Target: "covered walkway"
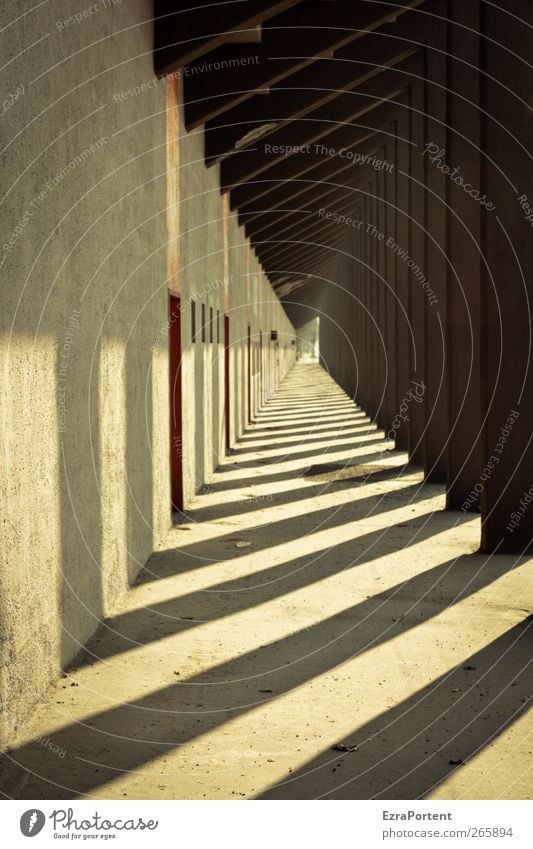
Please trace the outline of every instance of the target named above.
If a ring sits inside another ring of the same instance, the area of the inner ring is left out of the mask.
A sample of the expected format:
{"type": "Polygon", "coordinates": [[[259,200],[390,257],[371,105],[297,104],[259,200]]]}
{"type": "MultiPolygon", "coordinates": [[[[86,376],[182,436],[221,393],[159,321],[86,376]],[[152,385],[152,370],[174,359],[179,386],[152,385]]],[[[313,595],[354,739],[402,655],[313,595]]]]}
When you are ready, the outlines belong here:
{"type": "Polygon", "coordinates": [[[531,559],[479,554],[479,514],[445,512],[444,486],[423,482],[423,476],[317,364],[296,364],[208,484],[192,502],[185,521],[171,529],[162,549],[153,555],[114,617],[108,618],[61,680],[52,686],[17,743],[4,758],[4,791],[16,798],[401,798],[531,798],[533,789],[527,779],[532,723],[525,713],[531,685],[531,619],[525,606],[531,559]]]}

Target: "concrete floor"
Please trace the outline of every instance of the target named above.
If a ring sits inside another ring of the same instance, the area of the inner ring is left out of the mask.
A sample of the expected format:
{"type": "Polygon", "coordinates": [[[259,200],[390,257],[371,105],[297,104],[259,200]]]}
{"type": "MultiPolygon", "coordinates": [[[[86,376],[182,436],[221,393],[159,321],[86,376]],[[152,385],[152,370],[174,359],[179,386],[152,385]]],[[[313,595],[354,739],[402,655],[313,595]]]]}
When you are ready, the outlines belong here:
{"type": "Polygon", "coordinates": [[[421,473],[410,467],[402,472],[405,460],[318,365],[297,365],[202,495],[192,505],[188,521],[170,532],[166,549],[154,555],[120,612],[103,626],[76,663],[52,689],[3,763],[2,792],[14,798],[419,798],[532,798],[530,701],[532,692],[531,560],[478,555],[479,517],[445,512],[442,487],[421,485],[421,473]]]}

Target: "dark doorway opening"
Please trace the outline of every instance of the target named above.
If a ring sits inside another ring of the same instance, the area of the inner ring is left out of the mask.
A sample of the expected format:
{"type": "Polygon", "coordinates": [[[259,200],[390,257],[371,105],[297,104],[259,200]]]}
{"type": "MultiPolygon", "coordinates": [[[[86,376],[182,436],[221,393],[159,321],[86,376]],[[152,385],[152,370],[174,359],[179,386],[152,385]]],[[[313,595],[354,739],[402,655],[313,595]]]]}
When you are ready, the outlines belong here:
{"type": "Polygon", "coordinates": [[[260,330],[259,337],[259,408],[262,409],[264,402],[263,373],[263,334],[260,330]]]}
{"type": "Polygon", "coordinates": [[[181,363],[181,305],[179,297],[169,295],[169,366],[170,388],[170,460],[171,482],[171,508],[173,512],[183,510],[183,446],[182,423],[182,386],[181,363]]]}
{"type": "Polygon", "coordinates": [[[251,424],[253,420],[252,413],[252,352],[251,329],[251,325],[248,323],[247,349],[248,353],[247,360],[247,380],[248,402],[248,420],[251,424]]]}
{"type": "Polygon", "coordinates": [[[230,321],[229,316],[225,315],[224,318],[224,398],[225,420],[225,445],[227,452],[231,447],[230,424],[231,398],[230,395],[230,321]]]}

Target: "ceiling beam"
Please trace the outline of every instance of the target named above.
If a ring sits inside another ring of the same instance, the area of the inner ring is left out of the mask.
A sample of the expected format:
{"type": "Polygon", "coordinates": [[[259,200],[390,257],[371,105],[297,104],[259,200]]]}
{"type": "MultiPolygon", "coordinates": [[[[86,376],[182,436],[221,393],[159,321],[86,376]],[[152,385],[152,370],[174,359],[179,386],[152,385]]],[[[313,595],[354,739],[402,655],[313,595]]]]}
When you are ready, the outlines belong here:
{"type": "MultiPolygon", "coordinates": [[[[301,173],[296,174],[292,180],[284,182],[274,191],[240,210],[239,215],[239,223],[244,224],[248,236],[255,235],[270,227],[273,220],[282,220],[298,202],[306,206],[302,196],[307,194],[311,186],[316,185],[324,180],[329,180],[349,169],[353,169],[358,167],[353,160],[339,159],[338,152],[339,148],[334,147],[335,152],[329,156],[324,156],[319,164],[301,173]]],[[[380,132],[379,128],[361,128],[358,133],[356,128],[352,127],[354,137],[358,140],[350,149],[352,151],[367,141],[374,139],[376,134],[380,132]]],[[[364,156],[363,151],[357,151],[358,156],[364,156]]]]}
{"type": "Polygon", "coordinates": [[[280,284],[276,287],[276,292],[281,300],[282,299],[291,295],[291,298],[296,292],[305,287],[306,283],[305,281],[298,281],[293,283],[289,282],[280,284]]]}
{"type": "MultiPolygon", "coordinates": [[[[335,175],[328,181],[324,181],[324,185],[320,184],[313,184],[309,186],[309,192],[305,198],[305,203],[286,212],[282,218],[271,217],[268,227],[263,228],[260,232],[251,234],[250,238],[255,242],[265,239],[276,238],[282,233],[286,234],[294,230],[298,231],[304,224],[304,218],[309,216],[311,211],[318,215],[319,211],[325,208],[332,198],[337,196],[340,186],[352,184],[354,189],[358,187],[360,179],[365,180],[368,175],[361,173],[360,178],[356,176],[352,183],[352,173],[345,172],[341,175],[335,175]]],[[[321,222],[325,225],[325,219],[321,222]]]]}
{"type": "Polygon", "coordinates": [[[357,177],[353,184],[333,186],[322,198],[323,204],[319,206],[306,215],[307,220],[303,223],[299,220],[283,229],[278,233],[273,233],[253,239],[252,243],[261,261],[267,265],[273,260],[292,250],[291,245],[303,238],[321,239],[329,232],[345,233],[349,225],[319,216],[319,211],[323,208],[330,212],[355,216],[353,211],[358,195],[368,193],[360,187],[369,181],[369,173],[357,177]]]}
{"type": "MultiPolygon", "coordinates": [[[[251,205],[248,219],[246,211],[240,213],[240,223],[244,223],[247,236],[253,236],[270,229],[273,222],[278,223],[288,216],[296,203],[304,207],[308,205],[311,190],[325,181],[341,181],[347,172],[364,168],[365,162],[357,164],[352,160],[339,159],[338,156],[333,156],[318,166],[297,177],[292,181],[283,184],[284,191],[282,196],[271,195],[257,202],[255,211],[251,205]]],[[[364,159],[375,157],[376,166],[379,161],[386,162],[379,152],[387,138],[396,140],[397,136],[390,112],[385,124],[370,131],[365,129],[358,133],[358,140],[350,149],[364,159]]],[[[393,167],[395,163],[388,163],[386,168],[393,167]]]]}
{"type": "Polygon", "coordinates": [[[346,235],[338,226],[337,231],[332,224],[331,226],[319,228],[306,228],[306,232],[285,238],[281,235],[276,239],[268,240],[263,243],[256,243],[261,262],[269,269],[278,264],[297,261],[301,263],[307,260],[311,255],[312,259],[321,252],[324,245],[337,245],[344,241],[346,235]]]}
{"type": "MultiPolygon", "coordinates": [[[[231,192],[231,201],[233,208],[245,210],[259,199],[279,188],[281,184],[291,181],[294,177],[305,173],[307,166],[318,164],[323,158],[320,153],[316,153],[314,145],[319,143],[331,147],[341,148],[346,145],[344,140],[346,129],[355,135],[354,142],[358,142],[357,130],[351,125],[356,122],[365,114],[381,106],[380,101],[387,101],[400,95],[412,81],[411,72],[418,71],[418,64],[413,57],[396,68],[388,69],[378,76],[366,82],[357,92],[358,98],[354,95],[346,96],[343,100],[341,115],[337,110],[334,115],[340,120],[324,122],[322,112],[313,113],[310,117],[311,121],[300,125],[301,135],[306,130],[308,139],[313,134],[314,138],[305,143],[310,145],[310,153],[295,153],[285,156],[262,173],[262,181],[251,181],[235,187],[231,192]]],[[[328,118],[332,113],[328,109],[328,118]]]]}
{"type": "MultiPolygon", "coordinates": [[[[323,138],[338,129],[340,125],[351,122],[359,114],[363,97],[354,93],[344,93],[342,97],[336,96],[336,100],[329,104],[327,111],[320,109],[300,119],[295,123],[284,127],[272,135],[269,145],[260,143],[255,150],[245,151],[221,162],[221,190],[235,188],[254,179],[284,159],[292,159],[298,149],[320,142],[323,138]]],[[[384,67],[373,68],[365,73],[360,82],[383,73],[384,67]]],[[[410,52],[403,51],[390,58],[391,65],[400,64],[410,52]]],[[[230,202],[233,209],[237,203],[233,195],[230,202]]]]}
{"type": "Polygon", "coordinates": [[[275,268],[296,269],[301,272],[316,269],[318,262],[322,261],[325,248],[330,248],[337,249],[346,242],[346,238],[341,238],[337,236],[332,237],[319,243],[314,241],[313,237],[307,238],[303,237],[299,242],[292,242],[290,251],[286,254],[279,254],[272,258],[268,265],[268,273],[272,273],[275,268]]]}
{"type": "Polygon", "coordinates": [[[321,263],[316,259],[298,267],[290,268],[283,264],[275,267],[269,274],[269,278],[273,281],[272,285],[276,287],[286,281],[296,277],[300,279],[306,277],[310,280],[317,276],[326,276],[326,270],[331,268],[337,256],[337,249],[333,248],[330,250],[323,250],[321,254],[322,259],[321,263]]]}
{"type": "MultiPolygon", "coordinates": [[[[193,129],[211,120],[211,127],[220,126],[221,122],[214,122],[216,118],[260,93],[268,93],[270,87],[309,65],[321,56],[326,56],[375,30],[424,1],[416,0],[401,3],[357,2],[353,0],[319,0],[301,4],[263,23],[260,45],[223,46],[199,59],[184,71],[184,92],[185,122],[188,129],[193,129]],[[206,98],[205,69],[213,67],[218,71],[209,78],[209,93],[206,98]],[[305,54],[294,58],[295,40],[305,47],[305,54]]],[[[238,126],[242,116],[248,119],[255,106],[249,103],[232,117],[224,119],[223,124],[237,123],[228,134],[231,149],[242,133],[238,126]]]]}
{"type": "MultiPolygon", "coordinates": [[[[320,220],[316,213],[307,218],[306,222],[297,232],[283,233],[261,240],[256,240],[254,246],[262,262],[269,265],[282,259],[288,259],[289,255],[297,255],[299,249],[295,247],[305,241],[310,241],[320,246],[326,239],[330,241],[337,241],[345,236],[348,225],[337,224],[333,221],[320,220]]],[[[345,202],[332,210],[330,204],[328,211],[337,211],[343,210],[353,217],[353,205],[357,200],[353,190],[345,202]]]]}
{"type": "Polygon", "coordinates": [[[274,2],[263,0],[247,0],[231,3],[226,0],[195,0],[194,5],[187,9],[180,9],[174,0],[154,0],[154,66],[156,74],[161,77],[185,66],[204,54],[235,38],[236,31],[240,34],[246,29],[251,30],[249,39],[253,41],[255,28],[269,18],[282,13],[302,0],[281,0],[274,2]]]}
{"type": "MultiPolygon", "coordinates": [[[[224,157],[222,167],[227,173],[228,182],[235,182],[247,158],[241,154],[248,149],[251,166],[242,176],[254,174],[254,150],[259,132],[263,143],[267,140],[274,145],[283,144],[278,137],[290,123],[328,104],[346,92],[352,91],[366,80],[378,74],[387,67],[395,65],[420,48],[420,42],[416,42],[417,32],[423,28],[419,12],[411,9],[408,14],[402,16],[402,23],[387,26],[344,47],[329,58],[319,58],[308,67],[289,77],[271,90],[269,97],[259,97],[228,112],[219,119],[206,125],[205,148],[207,166],[224,157]],[[241,164],[235,176],[230,165],[236,164],[235,150],[241,151],[237,159],[241,164]]],[[[305,46],[298,52],[305,53],[305,46]]]]}

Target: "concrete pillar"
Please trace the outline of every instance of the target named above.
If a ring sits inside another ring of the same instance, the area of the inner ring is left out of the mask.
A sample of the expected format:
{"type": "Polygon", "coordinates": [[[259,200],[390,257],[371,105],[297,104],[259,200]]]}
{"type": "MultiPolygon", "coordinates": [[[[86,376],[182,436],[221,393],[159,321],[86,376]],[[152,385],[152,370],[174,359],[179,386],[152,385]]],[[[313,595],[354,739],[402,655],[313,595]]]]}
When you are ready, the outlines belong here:
{"type": "Polygon", "coordinates": [[[425,105],[424,79],[427,72],[425,61],[421,68],[421,78],[417,79],[411,87],[410,138],[414,145],[410,150],[410,223],[408,245],[400,245],[402,252],[407,250],[407,255],[400,259],[401,263],[407,266],[409,293],[409,317],[412,335],[411,344],[411,356],[409,380],[401,400],[409,418],[409,461],[422,466],[424,459],[423,445],[426,425],[425,404],[405,400],[413,390],[414,382],[418,385],[426,383],[425,358],[425,314],[426,300],[409,266],[412,260],[420,269],[426,267],[425,208],[424,173],[424,163],[419,153],[425,141],[425,122],[423,114],[425,105]]]}
{"type": "Polygon", "coordinates": [[[406,263],[399,259],[397,247],[401,250],[406,250],[409,243],[410,221],[410,187],[409,172],[410,150],[410,129],[411,89],[400,101],[406,108],[399,108],[398,117],[398,139],[396,147],[395,188],[396,209],[395,218],[395,229],[389,249],[394,258],[396,289],[396,342],[395,347],[396,377],[394,389],[393,421],[396,449],[407,451],[409,442],[409,430],[407,421],[399,416],[401,401],[408,389],[410,381],[411,335],[411,327],[409,321],[409,274],[406,263]]]}
{"type": "MultiPolygon", "coordinates": [[[[385,175],[383,171],[378,170],[376,174],[376,226],[378,230],[377,253],[377,274],[376,278],[377,290],[377,319],[379,331],[378,342],[378,399],[377,422],[380,427],[385,428],[387,419],[386,412],[387,362],[387,343],[389,332],[387,316],[386,259],[385,234],[386,228],[386,207],[384,202],[386,189],[385,175]]],[[[380,159],[385,160],[386,155],[384,147],[378,154],[380,159]]]]}
{"type": "Polygon", "coordinates": [[[423,443],[424,472],[426,481],[444,483],[446,476],[446,447],[449,431],[449,388],[447,338],[447,297],[448,283],[447,236],[448,216],[446,208],[448,176],[433,163],[428,151],[445,151],[447,138],[447,0],[433,0],[429,7],[433,17],[428,24],[428,45],[426,49],[426,75],[424,91],[425,131],[424,147],[417,152],[423,157],[426,191],[425,199],[426,259],[425,265],[419,265],[420,273],[414,267],[411,281],[413,296],[423,302],[425,314],[425,379],[424,401],[426,426],[423,443]],[[427,280],[436,300],[430,299],[423,283],[427,280]]]}
{"type": "MultiPolygon", "coordinates": [[[[480,248],[482,206],[459,185],[448,179],[449,229],[448,233],[449,281],[448,307],[450,319],[447,324],[450,406],[446,477],[447,509],[475,509],[479,498],[475,489],[481,472],[481,409],[480,376],[481,267],[483,260],[480,248]]],[[[481,185],[481,167],[480,138],[481,115],[478,106],[480,95],[479,61],[480,57],[480,7],[476,4],[466,4],[460,0],[452,0],[450,7],[450,39],[448,129],[446,146],[449,162],[452,167],[460,166],[463,178],[477,188],[481,185]]]]}
{"type": "Polygon", "coordinates": [[[378,328],[379,318],[378,313],[379,291],[380,283],[377,275],[378,263],[377,214],[376,185],[377,181],[375,173],[373,173],[369,182],[368,215],[367,235],[369,246],[369,287],[370,333],[370,407],[369,412],[373,419],[377,419],[379,402],[379,332],[378,328]]]}
{"type": "Polygon", "coordinates": [[[396,256],[387,244],[389,237],[396,237],[396,196],[397,142],[396,138],[398,123],[394,122],[388,129],[391,135],[386,147],[385,159],[392,167],[384,172],[384,200],[383,207],[385,242],[385,269],[384,274],[387,284],[385,289],[386,333],[386,381],[384,405],[384,426],[387,433],[391,430],[396,413],[395,404],[396,398],[397,364],[396,350],[399,315],[398,303],[396,299],[396,256]]]}
{"type": "MultiPolygon", "coordinates": [[[[362,382],[364,382],[364,374],[362,366],[362,360],[363,312],[361,300],[362,294],[362,255],[363,235],[360,229],[354,229],[354,243],[355,247],[354,254],[355,258],[354,265],[354,305],[356,313],[356,317],[354,327],[354,347],[356,360],[355,393],[355,400],[360,403],[362,382]]],[[[363,217],[362,201],[359,201],[355,208],[355,216],[360,222],[363,217]]]]}
{"type": "Polygon", "coordinates": [[[482,72],[482,134],[486,147],[482,175],[482,221],[483,249],[487,262],[482,281],[482,405],[488,412],[484,431],[481,481],[482,547],[484,551],[522,552],[533,539],[533,435],[531,423],[533,404],[533,384],[531,368],[533,281],[533,255],[531,249],[533,217],[533,172],[530,152],[533,148],[533,123],[530,104],[533,87],[533,73],[528,63],[531,55],[530,30],[533,23],[533,8],[529,0],[515,0],[512,5],[513,15],[492,5],[482,5],[482,72]]]}
{"type": "Polygon", "coordinates": [[[363,185],[363,193],[362,208],[363,212],[362,219],[363,223],[361,232],[362,236],[361,267],[361,295],[362,317],[362,336],[361,389],[360,394],[362,407],[371,415],[370,407],[371,399],[370,325],[369,306],[369,280],[370,276],[369,267],[371,261],[369,240],[366,230],[366,225],[369,220],[369,210],[370,206],[368,194],[369,189],[368,185],[363,185]]]}

